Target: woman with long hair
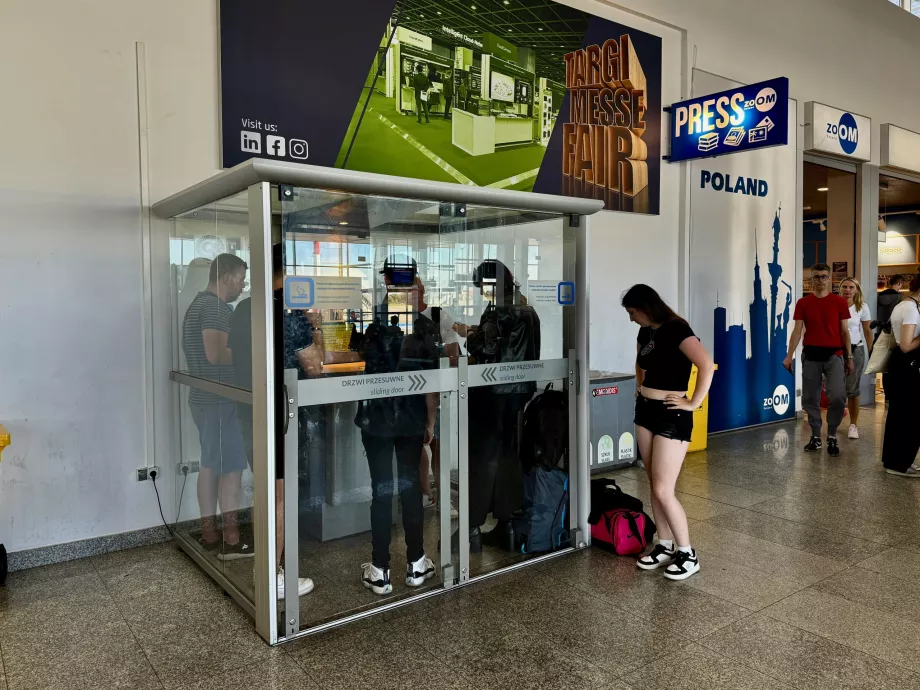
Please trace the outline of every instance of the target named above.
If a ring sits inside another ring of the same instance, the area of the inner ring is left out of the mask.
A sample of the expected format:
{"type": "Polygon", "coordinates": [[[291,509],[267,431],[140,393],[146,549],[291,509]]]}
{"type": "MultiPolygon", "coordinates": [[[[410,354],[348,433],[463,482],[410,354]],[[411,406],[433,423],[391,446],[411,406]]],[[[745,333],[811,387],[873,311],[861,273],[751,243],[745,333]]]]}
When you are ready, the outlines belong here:
{"type": "Polygon", "coordinates": [[[687,322],[676,314],[650,286],[638,284],[624,293],[621,304],[640,328],[637,340],[637,393],[635,421],[639,451],[650,480],[653,512],[658,531],[658,540],[651,552],[636,561],[639,568],[651,571],[665,566],[664,577],[673,580],[684,580],[700,570],[699,558],[691,545],[686,514],[675,493],[675,485],[688,449],[693,427],[693,413],[702,403],[709,391],[714,371],[714,363],[687,322]],[[693,364],[698,368],[697,382],[692,398],[686,397],[693,364]]]}
{"type": "Polygon", "coordinates": [[[890,316],[891,331],[897,345],[892,350],[888,365],[889,387],[886,392],[890,399],[885,428],[882,453],[882,462],[887,473],[906,478],[920,478],[920,468],[914,462],[920,447],[920,426],[917,421],[920,410],[920,398],[916,394],[920,381],[920,310],[920,274],[911,277],[908,296],[894,308],[890,316]]]}
{"type": "Polygon", "coordinates": [[[840,294],[847,300],[850,316],[848,324],[850,335],[852,355],[854,359],[854,368],[852,373],[846,376],[846,387],[847,401],[850,420],[848,438],[852,440],[859,439],[858,424],[860,409],[860,387],[866,363],[866,348],[870,348],[873,341],[870,327],[871,317],[869,307],[865,303],[863,292],[860,283],[854,277],[847,277],[840,284],[840,294]]]}

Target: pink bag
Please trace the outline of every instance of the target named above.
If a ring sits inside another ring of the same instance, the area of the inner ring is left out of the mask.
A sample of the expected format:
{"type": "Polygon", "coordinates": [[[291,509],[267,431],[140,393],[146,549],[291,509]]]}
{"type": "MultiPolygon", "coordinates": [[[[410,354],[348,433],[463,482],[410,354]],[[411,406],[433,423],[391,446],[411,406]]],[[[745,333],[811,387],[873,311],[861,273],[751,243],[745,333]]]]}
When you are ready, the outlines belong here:
{"type": "Polygon", "coordinates": [[[644,513],[623,509],[615,509],[603,513],[600,520],[591,527],[592,544],[605,545],[618,555],[629,556],[641,554],[647,548],[647,532],[650,526],[644,513]]]}

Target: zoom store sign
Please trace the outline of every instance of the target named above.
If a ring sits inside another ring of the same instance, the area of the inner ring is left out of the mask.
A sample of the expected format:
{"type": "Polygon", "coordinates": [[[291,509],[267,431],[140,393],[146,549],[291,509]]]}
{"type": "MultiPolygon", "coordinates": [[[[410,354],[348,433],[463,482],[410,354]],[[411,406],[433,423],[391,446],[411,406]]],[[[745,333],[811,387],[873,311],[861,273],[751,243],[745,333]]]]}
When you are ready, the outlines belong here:
{"type": "Polygon", "coordinates": [[[788,79],[783,77],[675,103],[671,107],[670,146],[670,162],[736,153],[740,151],[788,144],[788,79]]]}
{"type": "Polygon", "coordinates": [[[854,160],[867,161],[871,160],[871,122],[870,118],[834,108],[817,102],[806,102],[805,107],[805,149],[854,160]]]}

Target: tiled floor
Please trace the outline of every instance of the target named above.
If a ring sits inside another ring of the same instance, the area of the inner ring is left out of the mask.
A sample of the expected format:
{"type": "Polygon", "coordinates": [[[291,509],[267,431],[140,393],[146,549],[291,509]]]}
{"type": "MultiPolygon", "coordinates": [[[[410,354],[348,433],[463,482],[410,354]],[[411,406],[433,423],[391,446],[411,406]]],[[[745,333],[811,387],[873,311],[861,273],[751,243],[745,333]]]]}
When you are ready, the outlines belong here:
{"type": "MultiPolygon", "coordinates": [[[[338,688],[595,689],[609,690],[914,688],[920,690],[920,597],[916,585],[920,564],[920,483],[887,476],[878,467],[882,414],[864,410],[863,440],[843,443],[843,455],[837,460],[802,453],[804,428],[794,423],[714,438],[707,452],[690,456],[679,484],[703,566],[700,574],[683,583],[670,583],[656,574],[637,571],[632,562],[590,549],[279,648],[269,648],[256,636],[247,617],[174,546],[166,544],[12,574],[0,597],[0,689],[18,690],[124,688],[223,690],[333,690],[338,688]]],[[[648,485],[641,471],[631,469],[615,473],[624,489],[648,501],[648,485]]]]}

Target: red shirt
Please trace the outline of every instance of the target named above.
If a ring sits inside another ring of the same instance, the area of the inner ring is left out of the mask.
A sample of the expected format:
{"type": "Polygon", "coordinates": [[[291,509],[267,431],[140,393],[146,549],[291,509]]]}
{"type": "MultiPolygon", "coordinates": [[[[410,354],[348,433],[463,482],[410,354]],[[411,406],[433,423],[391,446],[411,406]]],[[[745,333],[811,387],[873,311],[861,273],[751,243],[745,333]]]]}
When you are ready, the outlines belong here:
{"type": "Polygon", "coordinates": [[[841,322],[850,318],[849,306],[846,300],[842,297],[831,293],[821,299],[813,295],[808,295],[802,298],[797,302],[794,314],[794,321],[803,321],[805,326],[804,345],[808,346],[840,348],[842,353],[843,343],[841,333],[841,322]]]}

